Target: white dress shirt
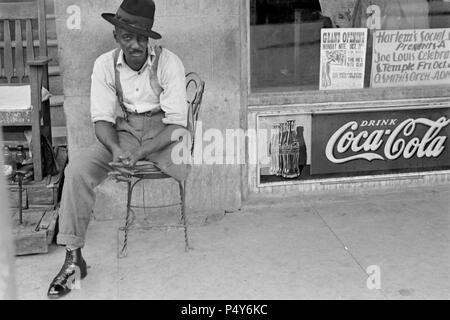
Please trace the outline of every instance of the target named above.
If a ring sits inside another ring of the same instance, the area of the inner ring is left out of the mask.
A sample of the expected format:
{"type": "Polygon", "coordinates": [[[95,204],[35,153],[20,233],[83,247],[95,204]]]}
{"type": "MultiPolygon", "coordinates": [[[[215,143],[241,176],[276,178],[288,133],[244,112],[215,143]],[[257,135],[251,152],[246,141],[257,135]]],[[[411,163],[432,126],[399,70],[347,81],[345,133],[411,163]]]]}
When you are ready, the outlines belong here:
{"type": "MultiPolygon", "coordinates": [[[[149,58],[140,71],[134,71],[125,63],[122,50],[120,51],[117,63],[120,73],[120,78],[123,94],[124,104],[130,111],[140,113],[147,112],[160,106],[165,114],[164,124],[175,124],[186,127],[188,110],[186,91],[185,69],[180,59],[172,52],[164,48],[161,53],[157,70],[158,81],[163,90],[159,98],[155,94],[150,84],[150,72],[155,56],[154,47],[149,47],[149,58]]],[[[117,98],[115,89],[114,50],[99,56],[95,62],[91,79],[91,118],[93,122],[104,121],[115,123],[117,118],[123,114],[117,98]]]]}

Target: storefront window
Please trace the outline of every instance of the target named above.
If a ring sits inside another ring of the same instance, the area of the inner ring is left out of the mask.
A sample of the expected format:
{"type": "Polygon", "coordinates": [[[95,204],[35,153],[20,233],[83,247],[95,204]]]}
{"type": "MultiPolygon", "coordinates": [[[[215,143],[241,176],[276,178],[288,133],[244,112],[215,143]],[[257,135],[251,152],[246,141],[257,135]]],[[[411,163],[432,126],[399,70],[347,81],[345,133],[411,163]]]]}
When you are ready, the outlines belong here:
{"type": "Polygon", "coordinates": [[[386,87],[436,85],[450,84],[450,28],[450,0],[275,0],[251,0],[250,10],[251,90],[255,92],[355,89],[386,87]]]}

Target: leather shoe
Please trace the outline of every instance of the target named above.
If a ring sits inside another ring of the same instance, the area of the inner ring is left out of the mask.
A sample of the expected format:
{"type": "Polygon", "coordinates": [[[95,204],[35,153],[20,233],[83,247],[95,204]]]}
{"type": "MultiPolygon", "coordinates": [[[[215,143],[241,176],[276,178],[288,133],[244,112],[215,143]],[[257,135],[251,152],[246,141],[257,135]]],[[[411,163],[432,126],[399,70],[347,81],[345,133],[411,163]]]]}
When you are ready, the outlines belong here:
{"type": "Polygon", "coordinates": [[[60,271],[51,283],[47,294],[49,298],[54,299],[60,298],[64,296],[68,293],[77,285],[77,281],[86,277],[87,275],[87,265],[81,254],[81,248],[72,251],[66,248],[66,254],[65,261],[60,271]]]}

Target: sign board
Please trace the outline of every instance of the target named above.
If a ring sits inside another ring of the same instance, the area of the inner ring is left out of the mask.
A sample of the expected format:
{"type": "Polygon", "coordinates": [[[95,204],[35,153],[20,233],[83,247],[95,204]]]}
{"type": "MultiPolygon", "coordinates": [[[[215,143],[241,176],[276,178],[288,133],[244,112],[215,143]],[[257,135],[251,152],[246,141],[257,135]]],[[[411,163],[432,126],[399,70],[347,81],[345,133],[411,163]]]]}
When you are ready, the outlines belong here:
{"type": "Polygon", "coordinates": [[[371,87],[377,88],[382,87],[404,86],[442,84],[450,84],[450,28],[445,29],[395,30],[381,30],[375,31],[373,39],[373,49],[371,79],[371,87]]]}
{"type": "Polygon", "coordinates": [[[435,168],[450,166],[450,108],[437,108],[433,109],[417,109],[382,111],[327,114],[314,114],[312,120],[312,145],[311,174],[320,174],[362,172],[383,170],[435,168]]]}
{"type": "Polygon", "coordinates": [[[363,28],[351,28],[333,29],[323,28],[321,31],[321,49],[320,72],[320,90],[350,89],[355,88],[363,88],[364,84],[364,78],[365,62],[367,43],[367,29],[363,28]]]}

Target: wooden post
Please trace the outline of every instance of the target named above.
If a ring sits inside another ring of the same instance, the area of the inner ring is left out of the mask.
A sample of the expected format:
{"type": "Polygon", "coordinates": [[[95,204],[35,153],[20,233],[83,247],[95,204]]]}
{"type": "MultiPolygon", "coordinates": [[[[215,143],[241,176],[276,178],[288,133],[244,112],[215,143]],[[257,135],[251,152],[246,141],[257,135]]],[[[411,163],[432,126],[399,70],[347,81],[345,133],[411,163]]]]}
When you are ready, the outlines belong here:
{"type": "Polygon", "coordinates": [[[41,92],[42,68],[30,65],[30,78],[31,92],[32,114],[32,152],[34,172],[34,181],[41,181],[43,178],[42,165],[41,142],[40,128],[41,126],[40,116],[41,116],[42,101],[41,92]]]}

